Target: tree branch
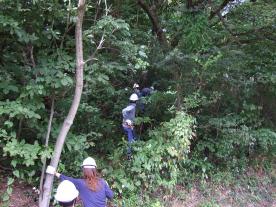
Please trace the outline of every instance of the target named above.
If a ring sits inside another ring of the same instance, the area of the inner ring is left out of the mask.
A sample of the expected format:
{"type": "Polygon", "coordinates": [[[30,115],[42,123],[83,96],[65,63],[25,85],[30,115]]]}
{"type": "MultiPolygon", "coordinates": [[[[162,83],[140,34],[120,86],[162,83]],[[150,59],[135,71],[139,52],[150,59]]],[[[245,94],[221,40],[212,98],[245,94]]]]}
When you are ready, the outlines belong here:
{"type": "Polygon", "coordinates": [[[145,0],[138,0],[137,2],[141,7],[147,14],[152,24],[152,27],[153,33],[157,35],[158,40],[163,47],[168,48],[168,43],[163,31],[159,23],[159,21],[156,10],[156,6],[154,5],[153,4],[150,8],[144,1],[145,0]]]}
{"type": "Polygon", "coordinates": [[[193,7],[193,0],[186,0],[186,8],[188,9],[192,7],[193,7]]]}
{"type": "Polygon", "coordinates": [[[234,1],[232,0],[224,0],[222,3],[216,10],[212,11],[211,12],[209,17],[209,21],[210,20],[223,9],[229,4],[227,3],[234,1]]]}
{"type": "Polygon", "coordinates": [[[84,65],[85,64],[93,60],[95,60],[95,56],[98,51],[98,50],[102,49],[103,44],[105,40],[104,38],[105,34],[105,32],[104,32],[98,45],[96,48],[96,49],[86,61],[84,61],[84,65]]]}
{"type": "Polygon", "coordinates": [[[69,26],[70,25],[71,11],[71,0],[69,0],[68,5],[69,9],[70,8],[68,13],[67,15],[67,19],[65,31],[61,39],[60,47],[61,49],[63,48],[63,44],[66,36],[68,32],[72,29],[73,25],[69,26]]]}

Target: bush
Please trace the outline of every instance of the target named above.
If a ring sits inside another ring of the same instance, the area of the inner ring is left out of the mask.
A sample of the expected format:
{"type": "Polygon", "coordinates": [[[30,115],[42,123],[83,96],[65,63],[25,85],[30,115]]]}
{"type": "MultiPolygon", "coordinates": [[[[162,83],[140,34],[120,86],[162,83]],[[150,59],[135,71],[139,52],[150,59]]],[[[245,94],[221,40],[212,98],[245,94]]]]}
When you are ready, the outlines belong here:
{"type": "MultiPolygon", "coordinates": [[[[147,141],[138,141],[133,144],[133,157],[132,161],[126,164],[124,170],[122,169],[113,170],[111,175],[109,175],[115,179],[115,186],[119,188],[119,192],[122,192],[122,186],[129,192],[136,192],[140,189],[147,190],[151,190],[161,186],[167,189],[171,189],[177,183],[180,172],[180,164],[186,161],[190,148],[190,141],[192,138],[192,129],[195,122],[194,118],[183,112],[178,112],[174,118],[167,122],[162,123],[161,126],[149,132],[150,139],[147,141]]],[[[117,163],[120,168],[124,166],[118,163],[117,163]]],[[[111,157],[117,157],[115,155],[111,157]]]]}

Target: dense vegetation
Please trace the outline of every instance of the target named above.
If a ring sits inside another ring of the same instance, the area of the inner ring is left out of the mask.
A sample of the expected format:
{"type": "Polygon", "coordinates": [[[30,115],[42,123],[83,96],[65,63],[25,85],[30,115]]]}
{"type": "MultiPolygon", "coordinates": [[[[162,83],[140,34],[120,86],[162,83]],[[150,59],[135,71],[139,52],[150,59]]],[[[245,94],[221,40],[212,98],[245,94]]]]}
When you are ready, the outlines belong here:
{"type": "MultiPolygon", "coordinates": [[[[194,179],[206,180],[215,173],[222,171],[239,173],[259,160],[269,168],[276,151],[276,2],[272,0],[245,1],[240,3],[227,0],[206,1],[202,0],[119,0],[103,1],[87,1],[83,30],[85,63],[84,80],[84,89],[80,106],[74,123],[67,138],[59,166],[59,170],[74,176],[80,176],[80,163],[88,155],[95,157],[103,173],[117,194],[117,198],[124,192],[124,196],[132,196],[151,193],[157,188],[172,190],[176,184],[188,185],[194,179]],[[126,161],[126,141],[121,128],[121,110],[127,103],[134,82],[146,87],[153,85],[157,92],[145,99],[146,109],[144,113],[138,110],[136,129],[139,139],[133,146],[133,160],[126,161]]],[[[0,140],[1,168],[10,169],[10,175],[34,184],[39,183],[42,161],[51,157],[59,129],[69,109],[74,91],[75,59],[74,29],[76,18],[76,0],[53,1],[27,0],[21,1],[1,0],[0,5],[0,31],[1,35],[0,52],[0,140]],[[45,145],[46,137],[51,111],[53,115],[49,144],[45,145]]],[[[134,206],[137,202],[135,197],[129,206],[134,206]]]]}

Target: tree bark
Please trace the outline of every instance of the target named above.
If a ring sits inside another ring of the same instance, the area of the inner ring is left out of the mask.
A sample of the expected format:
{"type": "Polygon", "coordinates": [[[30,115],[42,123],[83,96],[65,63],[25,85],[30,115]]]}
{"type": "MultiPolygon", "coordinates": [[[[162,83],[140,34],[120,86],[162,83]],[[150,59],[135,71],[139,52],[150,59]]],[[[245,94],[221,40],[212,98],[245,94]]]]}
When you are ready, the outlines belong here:
{"type": "MultiPolygon", "coordinates": [[[[51,129],[52,123],[54,112],[54,97],[52,97],[51,110],[48,124],[47,131],[45,139],[45,146],[47,149],[49,140],[51,129]]],[[[40,190],[39,199],[39,203],[43,202],[42,201],[43,195],[43,183],[45,175],[46,161],[46,157],[43,161],[43,165],[41,173],[40,181],[39,192],[40,190]]]]}
{"type": "Polygon", "coordinates": [[[150,20],[151,20],[152,26],[152,30],[155,35],[156,35],[159,42],[165,49],[167,49],[169,44],[168,43],[163,30],[160,25],[158,17],[156,10],[156,5],[153,4],[150,8],[143,0],[138,0],[137,2],[141,7],[147,14],[150,20]]]}
{"type": "Polygon", "coordinates": [[[193,0],[187,0],[186,3],[186,8],[189,9],[193,6],[193,0]]]}
{"type": "Polygon", "coordinates": [[[21,134],[22,130],[23,120],[23,118],[20,118],[19,123],[18,130],[16,136],[17,139],[20,139],[21,134]]]}
{"type": "MultiPolygon", "coordinates": [[[[76,47],[76,82],[74,98],[68,114],[66,118],[63,123],[62,127],[60,131],[57,139],[53,156],[51,160],[50,165],[57,168],[60,157],[66,137],[70,128],[73,123],[80,101],[83,88],[83,69],[84,65],[83,56],[82,33],[82,27],[83,19],[85,11],[85,0],[79,0],[78,5],[78,13],[75,31],[76,47]]],[[[43,188],[43,195],[42,200],[39,204],[40,207],[48,207],[49,205],[54,177],[54,175],[47,174],[43,188]]]]}

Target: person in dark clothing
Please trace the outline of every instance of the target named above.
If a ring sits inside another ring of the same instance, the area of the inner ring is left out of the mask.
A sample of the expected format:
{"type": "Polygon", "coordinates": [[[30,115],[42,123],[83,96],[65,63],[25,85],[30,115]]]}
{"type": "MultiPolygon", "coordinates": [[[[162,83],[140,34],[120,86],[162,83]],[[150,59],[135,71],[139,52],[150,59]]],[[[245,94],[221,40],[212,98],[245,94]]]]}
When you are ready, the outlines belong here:
{"type": "Polygon", "coordinates": [[[146,87],[141,90],[141,96],[144,97],[149,96],[154,92],[154,88],[152,85],[150,88],[146,87]]]}
{"type": "Polygon", "coordinates": [[[139,108],[143,114],[144,113],[145,113],[146,100],[145,98],[149,96],[154,92],[154,88],[153,87],[147,88],[149,87],[147,87],[143,88],[140,92],[140,96],[141,96],[139,103],[139,108]]]}

